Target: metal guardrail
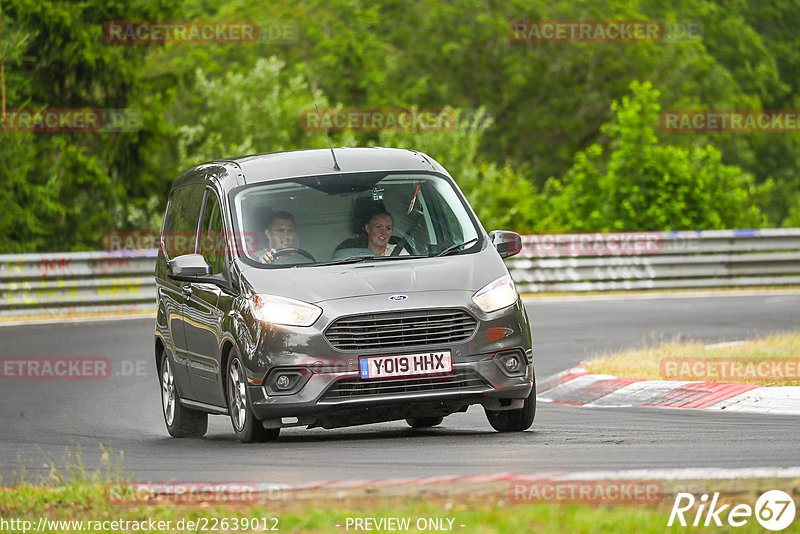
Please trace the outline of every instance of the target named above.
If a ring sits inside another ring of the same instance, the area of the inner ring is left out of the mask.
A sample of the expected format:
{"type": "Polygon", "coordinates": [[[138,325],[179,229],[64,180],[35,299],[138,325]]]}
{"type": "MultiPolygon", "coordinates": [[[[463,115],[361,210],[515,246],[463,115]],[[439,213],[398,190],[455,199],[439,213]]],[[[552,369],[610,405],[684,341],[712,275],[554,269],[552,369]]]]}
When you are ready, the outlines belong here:
{"type": "MultiPolygon", "coordinates": [[[[631,290],[636,289],[686,289],[739,286],[800,285],[800,229],[763,229],[602,234],[524,235],[522,253],[506,261],[520,292],[631,290]]],[[[155,311],[155,285],[153,274],[157,250],[123,250],[117,251],[13,255],[0,255],[0,316],[62,315],[101,312],[155,311]]]]}
{"type": "Polygon", "coordinates": [[[591,291],[651,289],[686,289],[743,286],[788,285],[800,284],[800,229],[762,229],[600,234],[574,234],[539,236],[523,236],[523,253],[506,261],[520,292],[591,291]]]}
{"type": "Polygon", "coordinates": [[[155,287],[154,272],[157,250],[62,253],[11,255],[0,255],[0,316],[61,315],[102,312],[155,311],[155,287]]]}

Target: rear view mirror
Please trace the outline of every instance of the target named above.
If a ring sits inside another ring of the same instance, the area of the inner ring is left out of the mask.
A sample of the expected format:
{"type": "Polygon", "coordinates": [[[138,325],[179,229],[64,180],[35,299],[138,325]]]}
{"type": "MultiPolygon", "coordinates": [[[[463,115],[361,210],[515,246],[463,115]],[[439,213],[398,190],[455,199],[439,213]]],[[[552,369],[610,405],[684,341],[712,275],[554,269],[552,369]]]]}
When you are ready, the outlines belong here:
{"type": "Polygon", "coordinates": [[[522,249],[522,239],[520,235],[514,232],[497,230],[490,233],[489,236],[493,244],[502,258],[507,258],[518,254],[522,249]]]}
{"type": "Polygon", "coordinates": [[[202,279],[211,275],[211,267],[202,255],[198,254],[185,254],[172,259],[167,262],[167,275],[171,278],[176,280],[189,282],[202,281],[202,279]]]}

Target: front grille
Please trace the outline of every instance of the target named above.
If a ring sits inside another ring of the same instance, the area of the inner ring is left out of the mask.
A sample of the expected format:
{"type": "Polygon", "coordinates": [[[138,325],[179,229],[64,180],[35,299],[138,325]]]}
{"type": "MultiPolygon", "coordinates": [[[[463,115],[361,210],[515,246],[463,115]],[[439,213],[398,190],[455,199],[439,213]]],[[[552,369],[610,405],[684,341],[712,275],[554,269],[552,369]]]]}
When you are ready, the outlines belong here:
{"type": "Polygon", "coordinates": [[[417,346],[454,343],[468,340],[473,334],[477,326],[477,320],[463,310],[415,310],[412,311],[366,314],[341,318],[335,321],[328,329],[325,334],[326,339],[336,348],[342,350],[357,351],[389,348],[393,349],[417,346]]]}
{"type": "Polygon", "coordinates": [[[322,400],[334,400],[346,398],[410,393],[431,391],[440,392],[449,392],[473,388],[485,388],[489,387],[486,381],[473,371],[468,370],[464,371],[457,371],[455,375],[444,378],[434,378],[392,379],[376,380],[346,379],[335,382],[323,395],[322,400]]]}

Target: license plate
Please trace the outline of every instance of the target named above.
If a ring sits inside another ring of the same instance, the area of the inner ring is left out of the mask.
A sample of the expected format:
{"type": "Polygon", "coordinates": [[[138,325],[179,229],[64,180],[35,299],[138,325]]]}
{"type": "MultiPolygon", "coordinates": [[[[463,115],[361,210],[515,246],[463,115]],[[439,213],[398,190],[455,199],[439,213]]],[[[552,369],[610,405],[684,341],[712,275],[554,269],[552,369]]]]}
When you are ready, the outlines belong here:
{"type": "Polygon", "coordinates": [[[452,363],[450,351],[441,351],[407,355],[372,357],[360,358],[360,379],[367,379],[414,376],[448,373],[452,371],[452,363]]]}

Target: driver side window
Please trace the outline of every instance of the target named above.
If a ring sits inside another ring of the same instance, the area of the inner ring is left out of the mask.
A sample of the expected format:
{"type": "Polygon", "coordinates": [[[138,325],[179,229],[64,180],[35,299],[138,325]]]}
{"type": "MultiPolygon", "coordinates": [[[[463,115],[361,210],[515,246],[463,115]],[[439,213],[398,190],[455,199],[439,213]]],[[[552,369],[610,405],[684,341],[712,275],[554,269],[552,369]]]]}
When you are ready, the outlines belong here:
{"type": "Polygon", "coordinates": [[[213,190],[207,188],[207,197],[206,199],[201,230],[202,232],[200,246],[201,253],[212,268],[212,274],[221,274],[224,260],[225,260],[226,242],[220,204],[216,194],[213,190]]]}
{"type": "Polygon", "coordinates": [[[203,195],[203,188],[199,185],[189,185],[175,191],[170,200],[161,238],[161,242],[168,259],[195,252],[197,227],[203,195]]]}

